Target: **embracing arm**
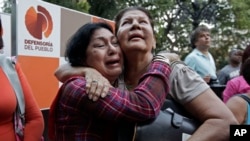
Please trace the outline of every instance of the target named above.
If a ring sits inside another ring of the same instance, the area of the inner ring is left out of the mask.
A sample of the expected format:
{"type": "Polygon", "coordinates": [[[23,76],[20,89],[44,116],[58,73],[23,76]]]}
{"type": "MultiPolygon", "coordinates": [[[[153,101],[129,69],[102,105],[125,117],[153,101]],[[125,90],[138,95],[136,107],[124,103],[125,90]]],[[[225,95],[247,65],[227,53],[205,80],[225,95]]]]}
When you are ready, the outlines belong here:
{"type": "Polygon", "coordinates": [[[54,73],[55,77],[61,82],[63,83],[64,82],[71,77],[76,76],[87,76],[89,78],[88,81],[97,80],[101,81],[103,83],[107,83],[109,84],[108,80],[101,75],[98,71],[92,68],[86,67],[73,67],[68,63],[66,63],[59,66],[54,73]]]}
{"type": "Polygon", "coordinates": [[[56,70],[54,74],[57,79],[61,82],[65,82],[68,79],[73,76],[86,76],[84,75],[90,71],[93,71],[98,78],[98,76],[102,76],[99,72],[94,69],[90,68],[80,67],[72,67],[69,63],[65,63],[65,64],[60,65],[56,70]]]}
{"type": "Polygon", "coordinates": [[[42,114],[37,103],[36,102],[29,84],[27,80],[18,63],[16,64],[16,68],[22,87],[24,96],[25,104],[25,120],[24,137],[24,141],[40,141],[41,137],[43,133],[44,127],[44,122],[42,114]]]}
{"type": "Polygon", "coordinates": [[[67,63],[58,67],[54,74],[55,76],[59,81],[64,83],[65,81],[74,76],[85,76],[86,82],[87,80],[86,86],[86,90],[89,95],[89,99],[96,101],[99,97],[100,96],[104,97],[107,95],[108,89],[111,85],[108,80],[104,77],[96,70],[92,68],[88,67],[83,67],[81,66],[77,67],[73,67],[68,63],[67,63]],[[95,84],[97,83],[93,83],[94,80],[98,82],[98,85],[95,84]]]}
{"type": "MultiPolygon", "coordinates": [[[[134,122],[139,121],[143,121],[154,118],[158,115],[162,105],[165,100],[166,95],[169,91],[169,84],[168,80],[170,72],[170,67],[163,63],[158,62],[154,62],[150,67],[149,71],[142,76],[139,84],[132,92],[118,89],[114,88],[109,88],[109,94],[105,98],[101,98],[95,102],[90,101],[86,96],[84,86],[83,80],[78,78],[68,83],[65,89],[72,90],[72,87],[76,87],[73,93],[79,93],[78,97],[73,97],[81,102],[79,102],[80,111],[91,113],[95,115],[100,118],[103,118],[109,120],[129,120],[134,122]]],[[[68,94],[71,91],[67,91],[68,94]]]]}

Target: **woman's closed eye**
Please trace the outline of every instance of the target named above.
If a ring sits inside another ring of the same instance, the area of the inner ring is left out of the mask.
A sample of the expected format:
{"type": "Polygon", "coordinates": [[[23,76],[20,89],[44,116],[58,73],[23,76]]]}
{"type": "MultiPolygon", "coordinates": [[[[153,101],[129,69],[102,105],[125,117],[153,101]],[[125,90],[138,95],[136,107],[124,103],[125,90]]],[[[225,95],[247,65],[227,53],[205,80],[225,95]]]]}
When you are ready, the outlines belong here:
{"type": "Polygon", "coordinates": [[[95,44],[94,47],[97,48],[105,47],[105,44],[95,44]]]}
{"type": "Polygon", "coordinates": [[[124,21],[123,20],[122,25],[125,25],[131,23],[131,21],[130,23],[127,19],[126,21],[124,21]]]}

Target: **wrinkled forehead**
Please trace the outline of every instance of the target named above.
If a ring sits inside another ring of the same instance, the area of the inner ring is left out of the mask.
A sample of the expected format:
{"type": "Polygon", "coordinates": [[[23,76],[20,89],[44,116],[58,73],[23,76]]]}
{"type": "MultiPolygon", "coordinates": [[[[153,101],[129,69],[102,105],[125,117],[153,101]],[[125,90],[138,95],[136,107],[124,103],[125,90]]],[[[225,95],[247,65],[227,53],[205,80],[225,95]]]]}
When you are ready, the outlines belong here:
{"type": "Polygon", "coordinates": [[[140,10],[134,9],[135,10],[126,11],[123,15],[121,19],[133,17],[131,18],[135,17],[138,17],[145,18],[149,19],[148,15],[144,12],[140,10]]]}

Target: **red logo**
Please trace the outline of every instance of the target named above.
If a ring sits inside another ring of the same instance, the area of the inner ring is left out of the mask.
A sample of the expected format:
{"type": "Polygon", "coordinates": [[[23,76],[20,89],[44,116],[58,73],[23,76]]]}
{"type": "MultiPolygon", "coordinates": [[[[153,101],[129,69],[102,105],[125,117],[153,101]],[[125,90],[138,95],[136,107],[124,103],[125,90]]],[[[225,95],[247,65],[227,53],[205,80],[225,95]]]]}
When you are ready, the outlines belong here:
{"type": "Polygon", "coordinates": [[[43,36],[47,38],[49,37],[52,32],[53,28],[53,23],[52,18],[49,12],[43,7],[38,5],[37,8],[37,12],[36,9],[34,7],[30,7],[27,11],[25,17],[25,24],[28,31],[33,37],[38,39],[42,39],[43,36]]]}

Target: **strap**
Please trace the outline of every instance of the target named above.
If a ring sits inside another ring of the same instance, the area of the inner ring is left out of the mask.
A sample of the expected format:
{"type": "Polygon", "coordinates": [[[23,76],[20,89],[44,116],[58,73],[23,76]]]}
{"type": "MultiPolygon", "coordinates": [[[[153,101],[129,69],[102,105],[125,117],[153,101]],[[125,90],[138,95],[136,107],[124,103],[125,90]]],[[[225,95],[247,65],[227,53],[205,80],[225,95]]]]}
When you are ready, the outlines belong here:
{"type": "Polygon", "coordinates": [[[5,55],[0,54],[0,66],[1,66],[3,70],[10,82],[12,86],[13,87],[16,94],[18,106],[18,109],[16,109],[20,112],[21,116],[24,116],[25,110],[25,106],[23,93],[21,85],[19,79],[18,75],[15,68],[14,63],[10,58],[5,55]]]}
{"type": "Polygon", "coordinates": [[[245,124],[250,124],[250,108],[249,110],[250,104],[250,98],[245,94],[239,94],[238,96],[242,98],[246,101],[248,102],[247,107],[247,115],[246,119],[245,124]]]}
{"type": "Polygon", "coordinates": [[[183,121],[184,119],[182,118],[185,118],[177,113],[173,112],[172,122],[171,122],[173,126],[177,128],[181,128],[181,127],[183,123],[183,121]]]}
{"type": "Polygon", "coordinates": [[[239,96],[248,102],[249,105],[250,103],[250,98],[244,94],[240,94],[239,96]]]}

